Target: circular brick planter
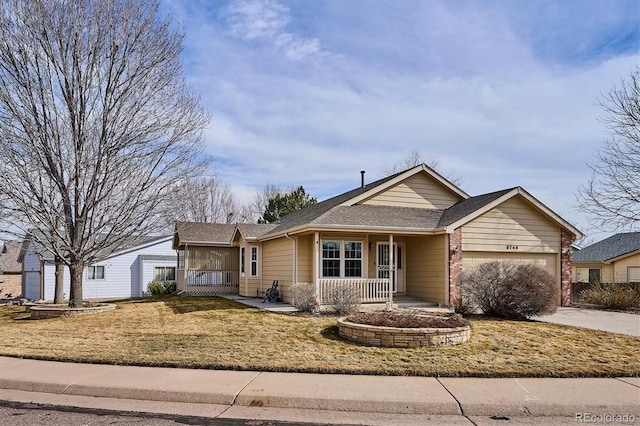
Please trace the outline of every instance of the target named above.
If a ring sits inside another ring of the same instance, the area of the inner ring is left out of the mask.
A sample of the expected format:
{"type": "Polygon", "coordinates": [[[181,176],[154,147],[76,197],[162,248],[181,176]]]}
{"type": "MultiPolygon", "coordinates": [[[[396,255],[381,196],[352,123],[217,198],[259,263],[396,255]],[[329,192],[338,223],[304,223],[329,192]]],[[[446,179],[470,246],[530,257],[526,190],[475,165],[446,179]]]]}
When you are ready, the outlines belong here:
{"type": "Polygon", "coordinates": [[[31,319],[49,319],[54,318],[76,316],[80,315],[91,314],[108,311],[116,309],[116,305],[110,304],[98,304],[94,306],[90,306],[78,308],[71,308],[64,305],[42,304],[34,304],[29,307],[28,310],[31,314],[31,319]]]}
{"type": "Polygon", "coordinates": [[[346,339],[371,346],[394,347],[401,347],[440,346],[460,344],[469,340],[471,333],[471,326],[451,328],[401,328],[376,326],[354,323],[346,321],[345,318],[338,319],[339,331],[339,335],[346,339]]]}

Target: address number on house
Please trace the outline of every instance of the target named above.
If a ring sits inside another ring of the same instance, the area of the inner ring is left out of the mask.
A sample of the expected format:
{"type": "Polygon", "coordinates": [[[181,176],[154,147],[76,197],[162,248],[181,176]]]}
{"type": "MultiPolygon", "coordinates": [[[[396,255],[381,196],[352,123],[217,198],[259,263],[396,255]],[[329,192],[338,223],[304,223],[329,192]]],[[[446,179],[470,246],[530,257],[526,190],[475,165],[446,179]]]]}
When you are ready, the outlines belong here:
{"type": "Polygon", "coordinates": [[[509,250],[518,250],[518,246],[516,245],[506,245],[506,249],[509,250]]]}

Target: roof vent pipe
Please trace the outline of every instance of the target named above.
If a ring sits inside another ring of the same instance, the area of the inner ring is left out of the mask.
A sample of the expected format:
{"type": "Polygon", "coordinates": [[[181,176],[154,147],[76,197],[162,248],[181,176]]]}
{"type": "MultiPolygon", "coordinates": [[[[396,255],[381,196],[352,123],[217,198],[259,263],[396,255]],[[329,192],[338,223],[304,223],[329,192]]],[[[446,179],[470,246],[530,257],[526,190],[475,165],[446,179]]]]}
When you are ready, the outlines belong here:
{"type": "Polygon", "coordinates": [[[361,172],[360,170],[361,178],[361,187],[364,187],[365,185],[365,172],[363,169],[361,172]]]}

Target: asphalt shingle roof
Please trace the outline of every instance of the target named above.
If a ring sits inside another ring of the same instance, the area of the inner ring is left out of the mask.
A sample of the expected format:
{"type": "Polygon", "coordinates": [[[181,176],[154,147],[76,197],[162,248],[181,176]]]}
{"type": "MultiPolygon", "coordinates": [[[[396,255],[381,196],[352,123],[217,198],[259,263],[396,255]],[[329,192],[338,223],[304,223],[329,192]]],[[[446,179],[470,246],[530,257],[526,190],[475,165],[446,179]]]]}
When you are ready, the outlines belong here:
{"type": "Polygon", "coordinates": [[[300,210],[294,212],[280,219],[276,227],[264,235],[278,234],[302,225],[315,223],[317,219],[334,208],[360,195],[393,179],[406,171],[402,171],[393,175],[383,178],[360,187],[346,192],[300,210]]]}
{"type": "Polygon", "coordinates": [[[510,188],[503,190],[471,197],[458,202],[445,210],[444,211],[436,227],[444,227],[454,223],[492,202],[516,188],[510,188]]]}
{"type": "Polygon", "coordinates": [[[629,232],[616,234],[599,242],[583,248],[573,254],[573,262],[603,262],[640,250],[640,232],[629,232]]]}
{"type": "Polygon", "coordinates": [[[175,225],[180,243],[199,242],[227,244],[230,243],[236,228],[236,224],[203,223],[199,222],[179,222],[175,225]]]}
{"type": "Polygon", "coordinates": [[[21,265],[18,259],[21,247],[21,242],[17,241],[7,241],[2,245],[0,245],[0,273],[20,273],[22,270],[21,265]]]}
{"type": "Polygon", "coordinates": [[[263,235],[277,226],[277,224],[254,224],[240,223],[236,225],[240,232],[245,239],[255,239],[263,235]]]}

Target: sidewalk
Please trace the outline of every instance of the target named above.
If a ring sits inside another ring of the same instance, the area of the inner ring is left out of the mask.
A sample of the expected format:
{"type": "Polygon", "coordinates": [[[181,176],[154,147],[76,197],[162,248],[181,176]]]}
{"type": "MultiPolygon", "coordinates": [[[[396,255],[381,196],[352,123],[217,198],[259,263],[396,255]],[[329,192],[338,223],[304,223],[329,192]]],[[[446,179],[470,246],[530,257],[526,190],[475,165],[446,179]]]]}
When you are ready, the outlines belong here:
{"type": "Polygon", "coordinates": [[[379,424],[390,424],[390,420],[407,419],[405,424],[435,418],[451,420],[455,424],[466,424],[474,416],[485,418],[491,416],[564,418],[575,422],[577,412],[595,415],[625,415],[640,419],[640,378],[519,379],[403,377],[203,370],[79,364],[0,357],[0,400],[36,402],[94,408],[129,407],[128,411],[166,412],[175,409],[175,414],[225,418],[239,415],[264,416],[276,409],[310,410],[316,421],[337,422],[348,414],[383,419],[379,424]],[[332,410],[330,417],[318,410],[332,410]]]}

